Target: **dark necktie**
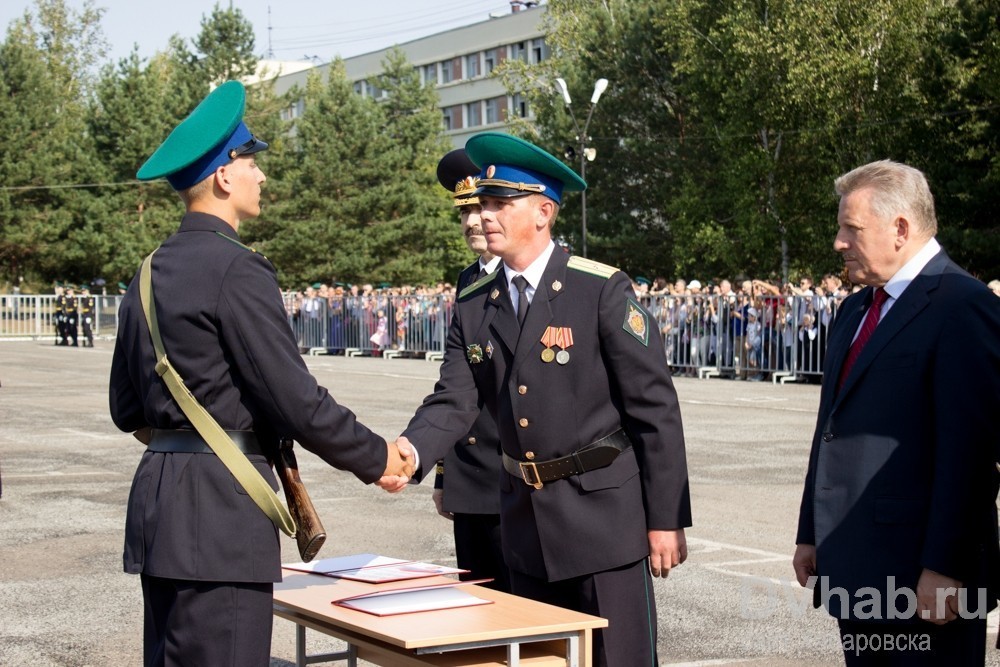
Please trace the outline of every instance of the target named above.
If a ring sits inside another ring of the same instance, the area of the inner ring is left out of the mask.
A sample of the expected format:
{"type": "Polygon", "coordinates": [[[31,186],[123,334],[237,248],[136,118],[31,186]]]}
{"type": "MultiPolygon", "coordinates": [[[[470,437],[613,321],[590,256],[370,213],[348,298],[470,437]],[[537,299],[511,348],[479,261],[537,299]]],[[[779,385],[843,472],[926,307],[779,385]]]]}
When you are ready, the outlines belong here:
{"type": "Polygon", "coordinates": [[[477,278],[476,279],[477,281],[482,279],[488,275],[490,274],[486,268],[487,267],[481,267],[477,278]]]}
{"type": "Polygon", "coordinates": [[[890,295],[881,287],[875,290],[872,303],[868,310],[861,328],[849,351],[848,355],[842,366],[837,387],[839,391],[848,376],[851,369],[876,328],[879,322],[882,307],[890,295]]]}
{"type": "Polygon", "coordinates": [[[529,303],[525,291],[528,285],[527,280],[521,275],[516,275],[512,281],[518,292],[519,298],[518,297],[517,316],[519,326],[523,326],[528,309],[529,303]]]}

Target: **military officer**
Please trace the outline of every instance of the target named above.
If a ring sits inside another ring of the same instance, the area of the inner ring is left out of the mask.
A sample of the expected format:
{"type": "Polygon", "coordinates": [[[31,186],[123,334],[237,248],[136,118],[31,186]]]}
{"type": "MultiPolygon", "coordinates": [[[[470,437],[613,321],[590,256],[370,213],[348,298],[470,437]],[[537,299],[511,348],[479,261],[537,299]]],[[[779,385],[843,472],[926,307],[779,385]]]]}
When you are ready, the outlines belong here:
{"type": "Polygon", "coordinates": [[[612,267],[569,255],[555,248],[551,231],[566,191],[581,191],[587,185],[560,161],[533,145],[506,134],[486,133],[469,138],[465,151],[481,170],[478,190],[488,251],[502,258],[502,271],[461,291],[456,304],[439,381],[403,433],[417,451],[419,461],[437,461],[476,419],[484,403],[497,421],[502,448],[501,517],[503,547],[513,593],[608,618],[609,628],[594,633],[595,664],[628,667],[656,664],[656,614],[649,575],[664,576],[687,557],[684,529],[692,523],[680,410],[661,343],[649,314],[636,300],[628,275],[612,267]]]}
{"type": "Polygon", "coordinates": [[[72,347],[78,347],[78,301],[75,295],[75,285],[67,285],[65,289],[65,297],[63,302],[64,324],[64,345],[70,345],[69,340],[72,339],[72,347]]]}
{"type": "Polygon", "coordinates": [[[54,323],[56,331],[56,338],[55,345],[64,347],[67,343],[67,337],[65,325],[65,303],[66,299],[64,287],[61,284],[57,283],[54,289],[55,296],[54,303],[54,323]]]}
{"type": "MultiPolygon", "coordinates": [[[[266,179],[255,158],[268,144],[253,136],[242,120],[246,93],[242,84],[230,80],[215,89],[174,130],[137,172],[141,181],[165,177],[186,205],[180,228],[157,249],[152,265],[153,303],[165,351],[196,400],[213,416],[273,489],[278,486],[267,462],[274,459],[279,436],[292,437],[325,461],[370,483],[406,470],[396,447],[360,424],[352,412],[337,403],[306,369],[288,326],[274,267],[263,256],[239,242],[239,222],[259,215],[261,185],[266,179]]],[[[157,362],[138,292],[139,281],[133,280],[122,302],[110,381],[110,411],[115,424],[146,442],[129,497],[125,530],[124,571],[140,574],[144,600],[144,664],[267,666],[270,655],[272,583],[280,580],[280,547],[276,528],[184,416],[156,370],[157,362]]]]}
{"type": "Polygon", "coordinates": [[[90,293],[88,286],[85,284],[80,287],[81,294],[78,300],[78,315],[84,338],[83,347],[93,347],[93,325],[96,312],[95,298],[90,293]]]}
{"type": "MultiPolygon", "coordinates": [[[[470,571],[460,577],[467,579],[493,579],[487,586],[509,592],[509,574],[502,554],[499,510],[500,502],[499,486],[501,463],[497,427],[488,410],[482,409],[470,431],[456,443],[443,460],[438,461],[433,497],[438,514],[453,520],[457,565],[470,571]]],[[[459,209],[463,236],[470,250],[478,256],[476,261],[461,272],[457,284],[460,291],[495,272],[500,263],[500,258],[489,253],[481,225],[479,200],[474,194],[477,185],[479,169],[470,160],[462,148],[447,153],[437,165],[438,182],[454,195],[454,206],[459,209]]]]}

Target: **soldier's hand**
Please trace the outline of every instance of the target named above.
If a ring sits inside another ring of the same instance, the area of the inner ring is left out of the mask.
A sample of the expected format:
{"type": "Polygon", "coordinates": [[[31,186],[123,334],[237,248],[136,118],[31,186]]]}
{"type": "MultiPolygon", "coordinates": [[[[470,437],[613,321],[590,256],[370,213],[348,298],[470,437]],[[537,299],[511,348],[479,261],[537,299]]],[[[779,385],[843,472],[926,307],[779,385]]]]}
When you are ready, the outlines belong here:
{"type": "Polygon", "coordinates": [[[387,442],[387,459],[386,468],[382,477],[375,483],[381,488],[390,493],[396,493],[405,488],[414,470],[412,450],[406,449],[406,453],[411,457],[407,460],[395,442],[387,442]]]}
{"type": "Polygon", "coordinates": [[[432,497],[437,513],[441,516],[449,520],[454,520],[453,514],[443,509],[443,501],[444,493],[443,489],[433,489],[432,497]]]}
{"type": "Polygon", "coordinates": [[[684,528],[674,530],[648,530],[648,538],[650,549],[649,559],[650,571],[653,577],[667,577],[671,569],[684,562],[688,555],[684,528]]]}

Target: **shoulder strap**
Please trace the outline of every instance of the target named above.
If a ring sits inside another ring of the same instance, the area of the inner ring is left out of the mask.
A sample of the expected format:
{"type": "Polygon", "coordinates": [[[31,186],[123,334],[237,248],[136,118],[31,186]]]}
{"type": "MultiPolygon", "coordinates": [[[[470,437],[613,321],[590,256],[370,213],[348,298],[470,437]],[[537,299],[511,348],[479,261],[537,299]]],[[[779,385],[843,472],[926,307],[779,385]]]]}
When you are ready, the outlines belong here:
{"type": "Polygon", "coordinates": [[[152,291],[151,265],[154,252],[145,258],[140,270],[140,299],[152,340],[157,361],[155,370],[164,381],[184,414],[217,456],[221,460],[252,499],[280,530],[291,537],[295,537],[296,524],[273,490],[212,416],[198,402],[184,384],[182,379],[170,363],[165,352],[158,328],[156,312],[152,291]]]}

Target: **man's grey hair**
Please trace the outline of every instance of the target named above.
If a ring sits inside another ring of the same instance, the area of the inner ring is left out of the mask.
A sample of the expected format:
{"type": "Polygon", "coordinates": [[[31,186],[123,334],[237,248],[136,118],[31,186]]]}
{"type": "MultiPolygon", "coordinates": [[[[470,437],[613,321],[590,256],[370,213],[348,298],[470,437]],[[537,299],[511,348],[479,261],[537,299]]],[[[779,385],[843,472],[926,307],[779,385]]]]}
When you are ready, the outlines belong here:
{"type": "Polygon", "coordinates": [[[889,160],[881,160],[861,166],[837,178],[834,184],[836,194],[842,198],[860,189],[871,189],[873,193],[870,202],[873,212],[886,222],[900,216],[906,217],[921,235],[931,237],[937,233],[937,224],[933,197],[924,174],[918,169],[889,160]]]}

